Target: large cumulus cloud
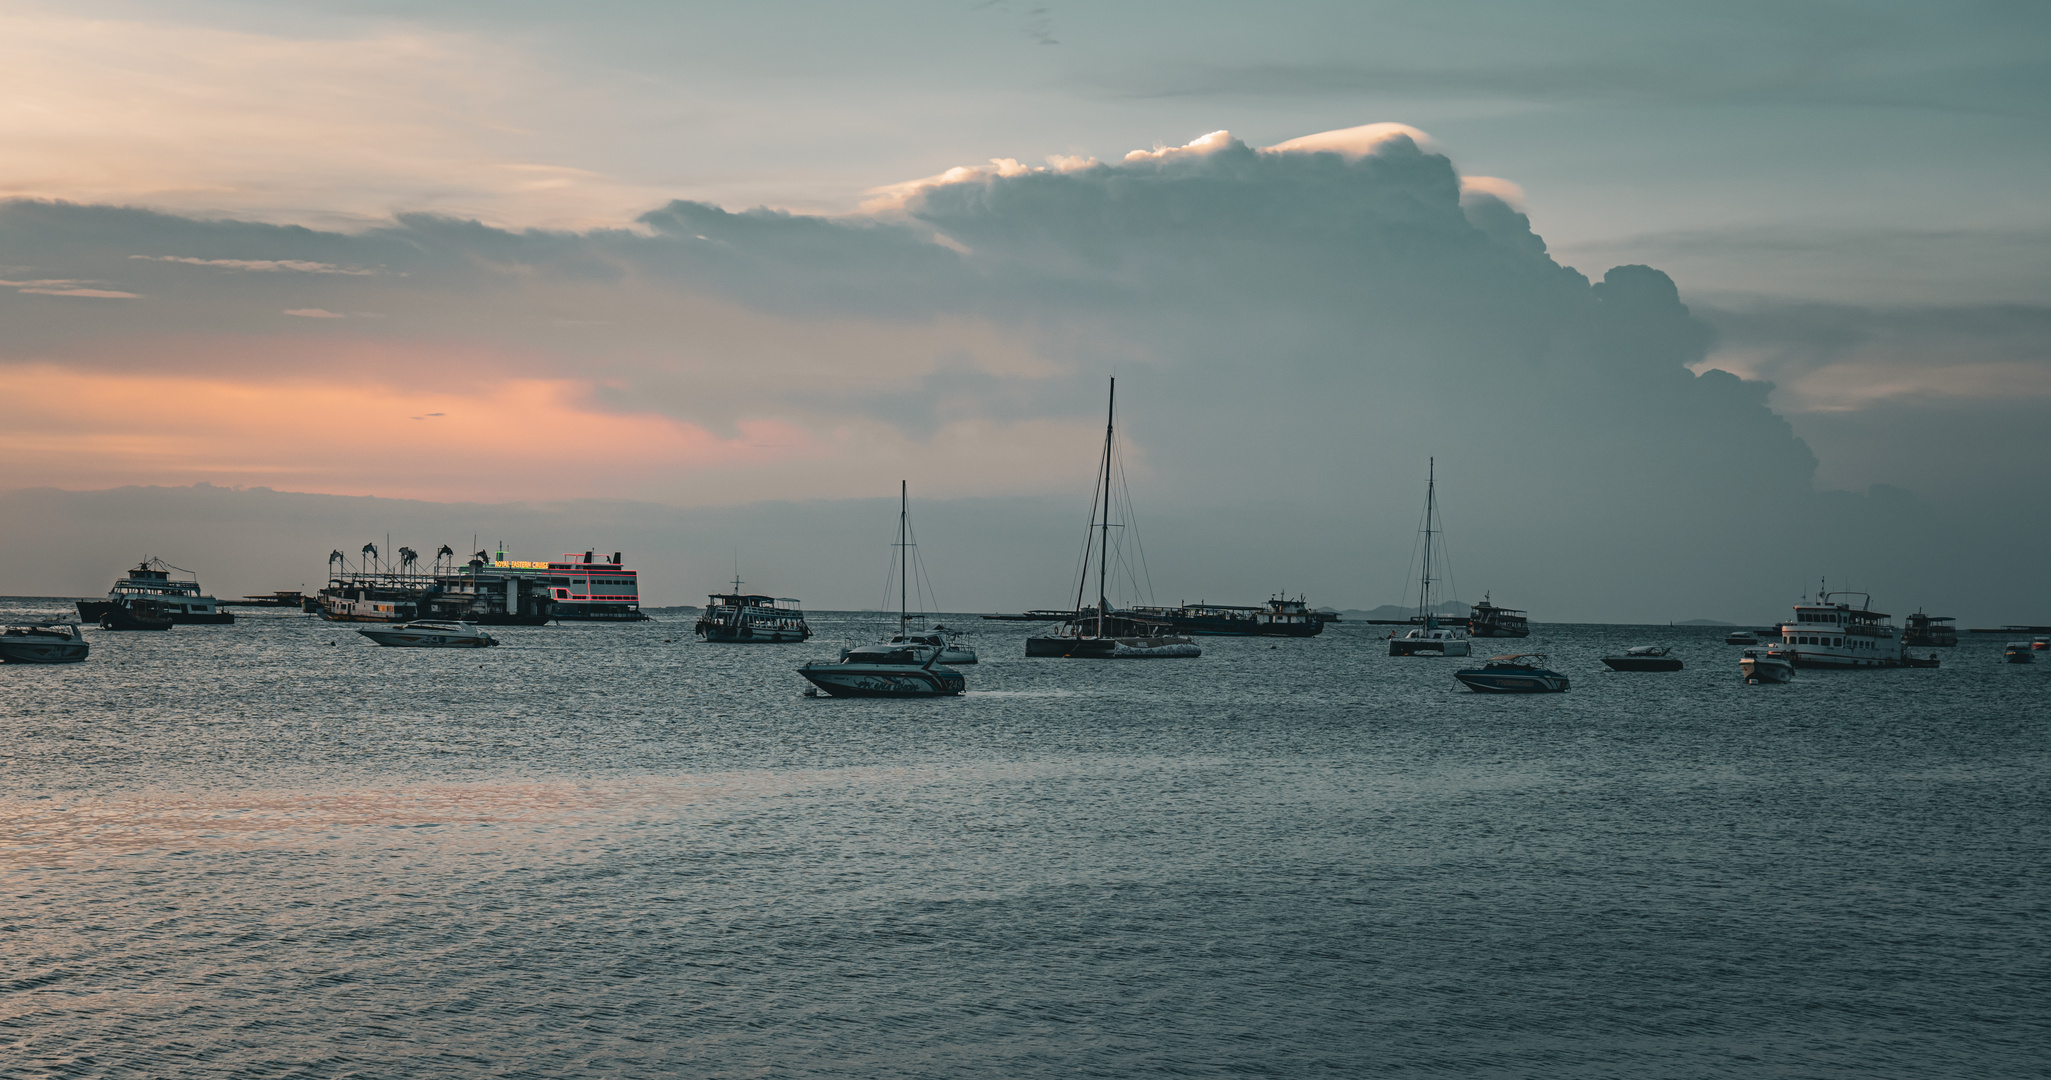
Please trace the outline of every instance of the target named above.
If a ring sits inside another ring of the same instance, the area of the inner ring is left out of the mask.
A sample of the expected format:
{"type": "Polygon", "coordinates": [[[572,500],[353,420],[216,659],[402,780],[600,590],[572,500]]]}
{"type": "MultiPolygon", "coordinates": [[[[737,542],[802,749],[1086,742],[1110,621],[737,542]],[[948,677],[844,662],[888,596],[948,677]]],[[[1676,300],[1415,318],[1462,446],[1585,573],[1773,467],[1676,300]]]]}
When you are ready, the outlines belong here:
{"type": "MultiPolygon", "coordinates": [[[[692,470],[757,470],[722,498],[820,496],[908,473],[967,492],[1083,490],[1104,376],[1121,374],[1139,499],[1166,531],[1148,542],[1157,583],[1194,598],[1306,585],[1365,603],[1392,599],[1403,577],[1427,457],[1439,460],[1467,590],[1557,614],[1679,616],[1728,603],[1727,585],[1774,602],[1816,571],[1901,574],[1899,551],[1845,550],[1827,535],[1785,532],[1836,513],[1814,500],[1815,457],[1765,401],[1769,386],[1705,367],[1714,335],[1658,269],[1616,266],[1596,280],[1554,261],[1522,212],[1403,130],[1257,149],[1225,134],[1112,162],[997,163],[902,187],[869,214],[835,218],[674,202],[618,230],[517,232],[417,215],[354,235],[44,202],[0,206],[0,258],[19,279],[80,281],[135,297],[89,301],[0,292],[13,334],[0,364],[55,363],[116,371],[188,369],[236,380],[347,360],[354,378],[449,385],[519,374],[580,379],[587,410],[669,418],[730,442],[692,470]],[[896,436],[824,441],[774,469],[746,457],[743,423],[808,433],[863,423],[896,436]],[[1771,580],[1731,567],[1728,554],[1776,532],[1785,536],[1771,580]]],[[[693,498],[652,481],[644,497],[693,498]]]]}

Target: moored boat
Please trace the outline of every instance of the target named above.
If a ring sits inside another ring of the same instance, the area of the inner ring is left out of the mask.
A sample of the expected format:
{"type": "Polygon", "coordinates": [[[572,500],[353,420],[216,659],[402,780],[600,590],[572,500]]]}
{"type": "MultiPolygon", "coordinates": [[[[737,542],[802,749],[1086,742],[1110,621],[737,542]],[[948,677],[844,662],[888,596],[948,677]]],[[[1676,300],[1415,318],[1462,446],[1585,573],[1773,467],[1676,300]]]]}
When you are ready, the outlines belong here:
{"type": "Polygon", "coordinates": [[[2006,662],[2016,664],[2031,663],[2034,659],[2034,652],[2029,641],[2008,642],[2004,650],[2004,658],[2006,662]]]}
{"type": "Polygon", "coordinates": [[[115,582],[104,600],[79,600],[76,606],[81,619],[96,622],[111,609],[138,599],[160,603],[165,611],[176,624],[232,624],[235,620],[233,613],[222,609],[215,597],[204,594],[191,572],[170,565],[159,558],[150,557],[115,582]],[[172,571],[188,575],[184,578],[171,578],[172,571]]]}
{"type": "Polygon", "coordinates": [[[1117,613],[1166,626],[1173,632],[1202,636],[1260,636],[1311,637],[1321,633],[1327,620],[1309,609],[1305,598],[1289,599],[1277,593],[1263,606],[1214,605],[1204,602],[1182,604],[1177,607],[1151,607],[1139,606],[1123,609],[1117,613]]]}
{"type": "MultiPolygon", "coordinates": [[[[922,564],[917,561],[917,547],[909,519],[908,502],[908,482],[901,480],[900,528],[895,545],[899,553],[894,575],[900,591],[900,613],[896,632],[881,643],[889,645],[925,645],[939,650],[939,664],[974,664],[978,662],[977,654],[959,635],[938,624],[919,630],[912,629],[914,618],[909,611],[910,583],[914,576],[912,570],[919,569],[918,579],[931,585],[922,564]]],[[[921,594],[923,603],[926,590],[922,587],[921,594]]]]}
{"type": "Polygon", "coordinates": [[[124,603],[111,606],[99,617],[98,624],[101,629],[112,631],[169,631],[174,624],[174,620],[163,604],[156,601],[133,598],[124,603]]]}
{"type": "Polygon", "coordinates": [[[1472,644],[1463,630],[1441,624],[1432,606],[1431,597],[1436,554],[1434,547],[1436,509],[1435,490],[1435,458],[1428,461],[1427,504],[1424,517],[1423,554],[1420,582],[1420,601],[1418,614],[1412,618],[1413,628],[1400,636],[1392,631],[1388,639],[1389,656],[1437,655],[1442,656],[1469,656],[1472,644]]]}
{"type": "Polygon", "coordinates": [[[1776,644],[1763,649],[1745,649],[1739,663],[1747,684],[1772,683],[1786,683],[1794,677],[1794,664],[1787,658],[1783,646],[1776,644]]]}
{"type": "Polygon", "coordinates": [[[1627,649],[1621,656],[1608,656],[1601,658],[1606,666],[1615,671],[1633,671],[1665,672],[1683,670],[1682,659],[1670,656],[1670,647],[1656,646],[1636,646],[1627,649]]]}
{"type": "Polygon", "coordinates": [[[1860,668],[1904,667],[1905,650],[1888,614],[1870,610],[1870,597],[1868,593],[1847,590],[1825,591],[1819,588],[1818,601],[1795,604],[1795,618],[1780,627],[1787,657],[1796,667],[1853,669],[1860,668]]]}
{"type": "Polygon", "coordinates": [[[385,647],[448,648],[477,648],[495,646],[500,643],[488,634],[467,623],[451,623],[415,621],[376,629],[359,629],[358,633],[385,647]]]}
{"type": "Polygon", "coordinates": [[[1760,639],[1757,633],[1749,630],[1736,630],[1728,633],[1724,640],[1725,644],[1749,646],[1759,644],[1760,639]]]}
{"type": "Polygon", "coordinates": [[[1905,617],[1901,635],[1903,647],[1955,647],[1959,641],[1953,617],[1928,616],[1919,608],[1916,612],[1905,617]]]}
{"type": "Polygon", "coordinates": [[[1483,600],[1472,608],[1468,622],[1468,633],[1475,638],[1524,638],[1529,636],[1530,631],[1527,613],[1521,610],[1493,606],[1490,594],[1485,593],[1483,600]]]}
{"type": "Polygon", "coordinates": [[[967,682],[963,674],[939,663],[941,649],[926,644],[880,644],[846,650],[839,661],[831,663],[816,662],[803,665],[797,671],[813,685],[835,697],[932,697],[964,694],[967,682]]]}
{"type": "Polygon", "coordinates": [[[798,600],[761,594],[745,594],[738,591],[742,581],[736,576],[734,593],[709,595],[706,608],[694,625],[694,632],[707,642],[776,644],[803,642],[812,635],[798,600]]]}
{"type": "Polygon", "coordinates": [[[1117,659],[1160,658],[1194,658],[1202,654],[1192,638],[1159,621],[1115,612],[1107,599],[1107,577],[1111,554],[1110,535],[1113,499],[1112,482],[1116,466],[1115,411],[1115,377],[1110,382],[1110,404],[1098,478],[1093,488],[1092,517],[1088,531],[1074,609],[1057,628],[1025,639],[1026,657],[1117,659]],[[1099,593],[1095,606],[1087,608],[1082,601],[1094,555],[1099,593]]]}
{"type": "Polygon", "coordinates": [[[81,627],[75,623],[31,623],[0,628],[0,662],[45,664],[79,662],[87,659],[91,646],[84,638],[81,627]]]}
{"type": "Polygon", "coordinates": [[[1566,676],[1541,666],[1539,662],[1548,658],[1542,653],[1493,656],[1480,668],[1462,669],[1455,672],[1455,678],[1477,693],[1536,693],[1563,692],[1569,690],[1569,681],[1566,676]]]}

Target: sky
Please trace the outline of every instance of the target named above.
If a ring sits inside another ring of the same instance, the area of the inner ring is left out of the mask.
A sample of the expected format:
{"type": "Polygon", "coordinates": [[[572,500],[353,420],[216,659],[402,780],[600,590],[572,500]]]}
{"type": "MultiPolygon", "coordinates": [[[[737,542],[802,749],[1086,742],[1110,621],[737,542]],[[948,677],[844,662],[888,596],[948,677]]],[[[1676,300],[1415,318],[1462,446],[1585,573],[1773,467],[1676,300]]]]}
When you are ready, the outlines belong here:
{"type": "Polygon", "coordinates": [[[1121,428],[1146,568],[1131,599],[1255,602],[1284,588],[1340,608],[1403,600],[1427,462],[1436,460],[1462,599],[1486,592],[1543,620],[1770,619],[1820,577],[1871,590],[1883,611],[1921,607],[1985,621],[2051,621],[2051,584],[2018,558],[2051,526],[2051,197],[2051,12],[2028,4],[756,4],[0,3],[0,490],[0,593],[90,595],[144,553],[194,568],[220,594],[294,587],[320,573],[327,550],[385,536],[420,548],[496,532],[529,555],[628,547],[653,602],[687,602],[731,573],[823,608],[876,604],[898,479],[910,481],[941,598],[964,610],[1051,605],[1070,592],[1109,376],[1120,377],[1121,428]]]}

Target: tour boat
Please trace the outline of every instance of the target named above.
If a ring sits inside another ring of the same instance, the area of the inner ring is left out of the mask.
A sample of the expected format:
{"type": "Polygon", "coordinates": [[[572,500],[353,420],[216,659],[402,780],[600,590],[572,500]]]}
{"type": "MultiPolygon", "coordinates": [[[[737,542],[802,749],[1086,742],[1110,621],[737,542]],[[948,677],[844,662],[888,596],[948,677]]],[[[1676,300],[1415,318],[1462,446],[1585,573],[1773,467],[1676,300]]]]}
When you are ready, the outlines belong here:
{"type": "Polygon", "coordinates": [[[47,623],[9,626],[0,630],[0,662],[15,663],[70,663],[84,661],[91,651],[78,624],[47,623]]]}
{"type": "Polygon", "coordinates": [[[967,681],[961,673],[939,663],[941,649],[925,644],[880,644],[846,650],[839,661],[807,663],[797,670],[804,678],[833,697],[931,697],[964,694],[967,681]]]}
{"type": "Polygon", "coordinates": [[[1683,668],[1683,660],[1669,656],[1670,647],[1652,646],[1629,647],[1622,656],[1608,656],[1601,658],[1604,664],[1614,671],[1645,671],[1658,672],[1677,671],[1683,668]]]}
{"type": "Polygon", "coordinates": [[[1901,636],[1904,647],[1956,647],[1958,640],[1953,617],[1928,616],[1919,608],[1915,613],[1905,617],[1901,636]]]}
{"type": "Polygon", "coordinates": [[[1544,653],[1492,656],[1482,668],[1456,670],[1454,677],[1477,693],[1534,693],[1563,692],[1569,690],[1569,680],[1558,672],[1539,666],[1538,662],[1547,659],[1544,653]]]}
{"type": "Polygon", "coordinates": [[[1307,598],[1301,597],[1292,600],[1278,593],[1262,606],[1215,605],[1203,602],[1183,604],[1175,608],[1134,606],[1119,613],[1166,625],[1171,631],[1204,636],[1258,636],[1311,637],[1321,633],[1327,620],[1307,607],[1307,598]]]}
{"type": "Polygon", "coordinates": [[[448,623],[416,621],[377,629],[359,629],[358,633],[369,638],[380,646],[393,647],[443,648],[477,648],[495,646],[500,643],[488,634],[467,623],[448,623]]]}
{"type": "Polygon", "coordinates": [[[1113,611],[1107,597],[1108,573],[1116,445],[1115,440],[1115,377],[1110,382],[1110,405],[1099,473],[1093,489],[1092,519],[1088,530],[1074,608],[1059,626],[1025,640],[1026,657],[1119,659],[1136,658],[1194,658],[1202,653],[1191,637],[1179,633],[1163,622],[1113,611]],[[1098,598],[1093,608],[1083,604],[1093,553],[1097,564],[1098,598]]]}
{"type": "Polygon", "coordinates": [[[1520,610],[1499,607],[1492,604],[1490,594],[1485,593],[1483,601],[1475,605],[1471,611],[1468,623],[1469,634],[1476,638],[1502,637],[1507,638],[1524,638],[1530,635],[1527,613],[1520,610]]]}
{"type": "Polygon", "coordinates": [[[1440,624],[1430,600],[1434,566],[1435,478],[1435,459],[1430,459],[1428,466],[1427,505],[1424,521],[1424,534],[1419,613],[1410,620],[1416,625],[1399,637],[1393,630],[1388,636],[1389,656],[1410,656],[1426,654],[1445,656],[1469,656],[1472,645],[1464,631],[1440,624]]]}
{"type": "Polygon", "coordinates": [[[1787,657],[1783,645],[1769,645],[1765,650],[1747,649],[1741,654],[1740,667],[1748,684],[1771,683],[1786,683],[1794,677],[1794,666],[1787,657]]]}
{"type": "Polygon", "coordinates": [[[1870,610],[1870,594],[1852,591],[1825,591],[1820,588],[1818,601],[1794,605],[1795,617],[1781,626],[1782,639],[1789,660],[1798,668],[1856,668],[1905,667],[1905,651],[1899,635],[1886,614],[1870,610]],[[1850,602],[1852,596],[1859,598],[1856,605],[1850,602]]]}
{"type": "Polygon", "coordinates": [[[694,632],[708,642],[733,643],[793,643],[806,641],[812,634],[797,600],[760,594],[745,594],[738,591],[743,582],[736,575],[733,593],[709,595],[705,611],[695,623],[694,632]]]}
{"type": "Polygon", "coordinates": [[[110,609],[139,599],[161,603],[174,622],[180,624],[232,624],[235,618],[232,612],[222,610],[214,597],[202,593],[199,585],[191,573],[154,557],[143,561],[115,583],[103,601],[79,600],[76,605],[81,619],[96,622],[110,609]],[[171,571],[188,574],[184,579],[171,579],[171,571]]]}

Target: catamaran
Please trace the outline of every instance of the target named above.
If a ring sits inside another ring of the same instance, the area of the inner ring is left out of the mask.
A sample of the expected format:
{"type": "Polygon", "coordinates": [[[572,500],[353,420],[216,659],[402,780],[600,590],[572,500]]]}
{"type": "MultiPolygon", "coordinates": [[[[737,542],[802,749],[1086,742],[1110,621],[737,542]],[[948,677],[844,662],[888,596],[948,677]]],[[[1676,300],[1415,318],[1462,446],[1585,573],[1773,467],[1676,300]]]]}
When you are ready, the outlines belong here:
{"type": "Polygon", "coordinates": [[[1109,531],[1112,527],[1112,477],[1115,464],[1115,377],[1110,382],[1110,404],[1099,475],[1093,494],[1092,518],[1073,613],[1049,633],[1027,637],[1024,650],[1027,657],[1122,658],[1180,658],[1201,656],[1201,651],[1191,637],[1178,633],[1162,622],[1112,611],[1108,599],[1109,531]],[[1092,552],[1090,545],[1095,545],[1099,594],[1093,607],[1083,603],[1092,552]]]}

